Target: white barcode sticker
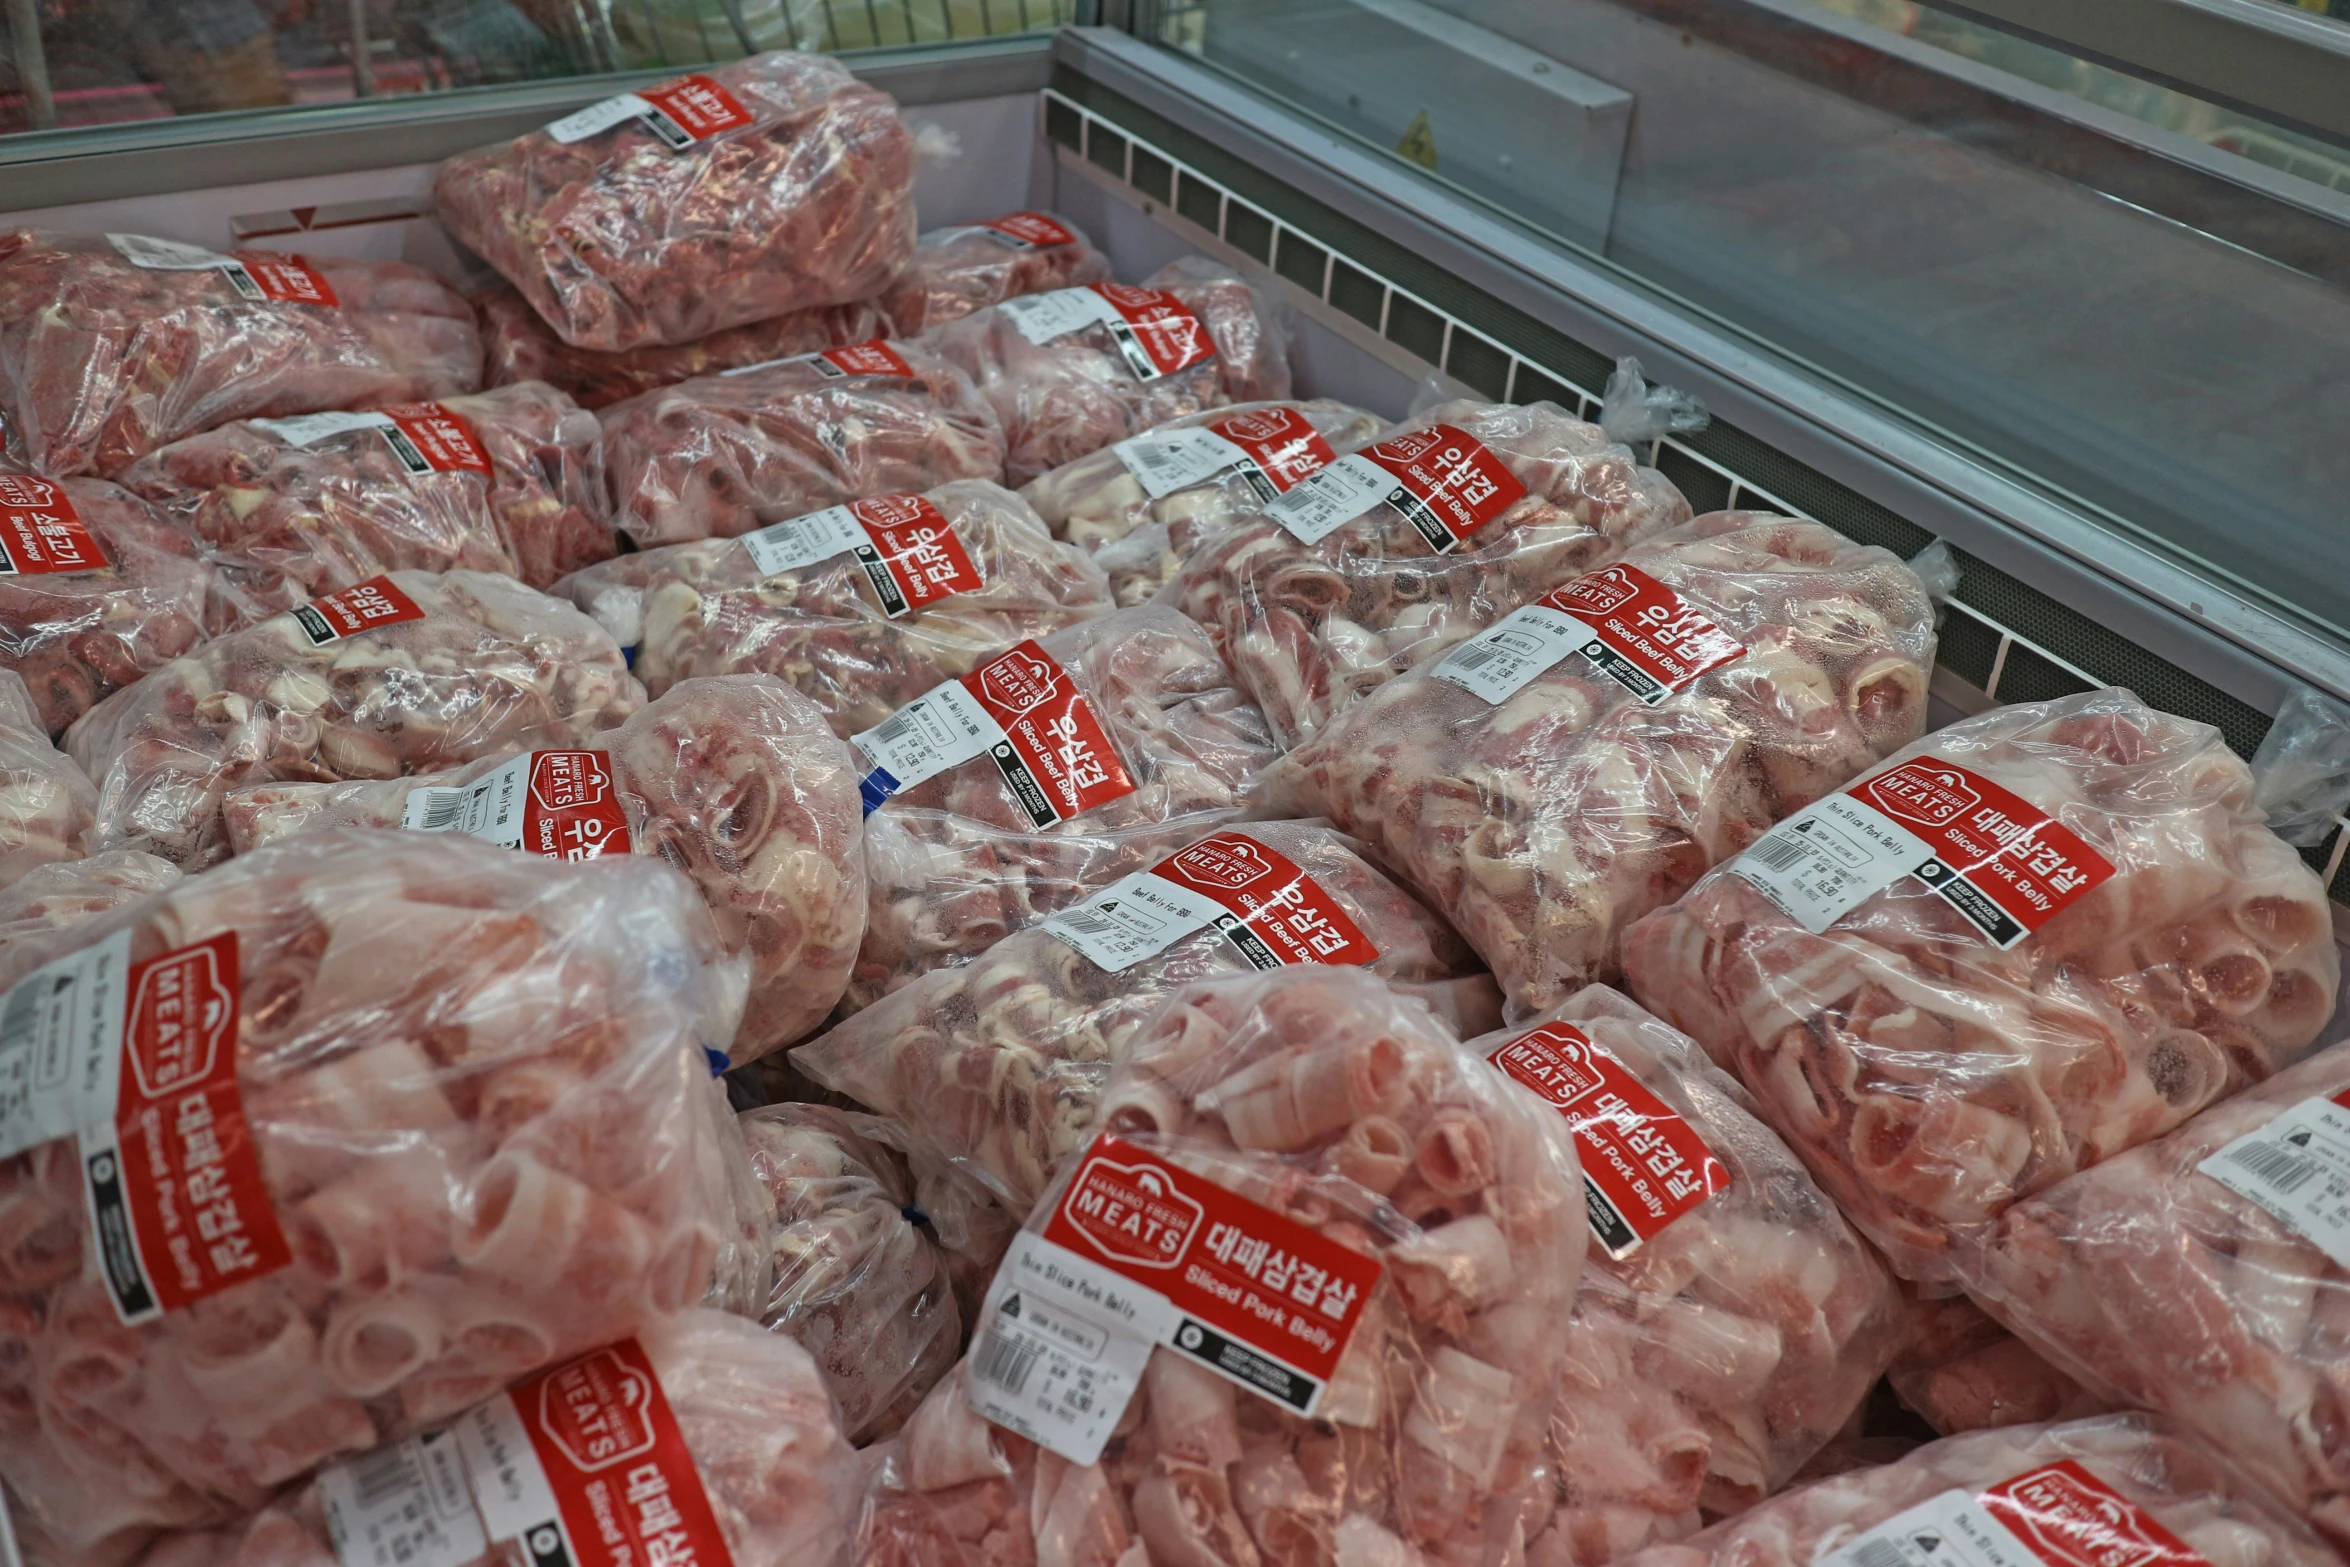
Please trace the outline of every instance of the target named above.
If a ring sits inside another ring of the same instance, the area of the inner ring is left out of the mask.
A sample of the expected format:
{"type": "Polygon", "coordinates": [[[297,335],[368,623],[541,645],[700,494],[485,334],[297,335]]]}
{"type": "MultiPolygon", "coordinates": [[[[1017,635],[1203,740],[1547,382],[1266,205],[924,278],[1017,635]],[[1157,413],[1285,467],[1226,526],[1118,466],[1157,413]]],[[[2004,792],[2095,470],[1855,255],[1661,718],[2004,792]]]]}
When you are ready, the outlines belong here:
{"type": "Polygon", "coordinates": [[[1826,797],[1758,839],[1731,867],[1733,872],[1762,891],[1776,906],[1815,935],[1823,932],[1850,910],[1936,858],[1931,846],[1885,814],[1845,793],[1826,797]]]}
{"type": "Polygon", "coordinates": [[[0,997],[0,1159],[74,1133],[113,1114],[120,1069],[131,940],[127,929],[31,972],[0,997]]]}
{"type": "Polygon", "coordinates": [[[2317,1246],[2338,1265],[2350,1269],[2350,1110],[2337,1100],[2320,1097],[2295,1104],[2257,1130],[2226,1145],[2197,1166],[2202,1173],[2263,1208],[2317,1246]]]}
{"type": "Polygon", "coordinates": [[[649,119],[655,112],[653,104],[633,93],[607,98],[548,124],[543,128],[551,140],[561,144],[573,144],[635,119],[649,119]]]}
{"type": "Polygon", "coordinates": [[[1593,626],[1547,605],[1537,604],[1522,607],[1445,656],[1429,673],[1494,704],[1501,704],[1572,653],[1595,647],[1600,640],[1593,626]]]}
{"type": "Polygon", "coordinates": [[[1908,1509],[1853,1538],[1849,1543],[1820,1557],[1818,1567],[2045,1567],[2041,1560],[2026,1549],[1965,1490],[1952,1489],[1908,1509]]]}
{"type": "Polygon", "coordinates": [[[457,1567],[481,1557],[489,1548],[453,1431],[444,1428],[413,1437],[321,1473],[319,1483],[328,1531],[342,1567],[457,1567]]]}
{"type": "Polygon", "coordinates": [[[1347,456],[1314,474],[1269,505],[1269,515],[1302,543],[1311,545],[1393,495],[1403,496],[1402,488],[1395,476],[1362,456],[1347,456]]]}
{"type": "Polygon", "coordinates": [[[836,506],[782,522],[740,537],[762,575],[771,576],[804,568],[871,543],[865,530],[847,506],[836,506]]]}
{"type": "Polygon", "coordinates": [[[1132,873],[1082,904],[1047,918],[1041,927],[1108,972],[1119,972],[1158,954],[1182,938],[1212,925],[1228,911],[1209,897],[1146,871],[1132,873]]]}
{"type": "Polygon", "coordinates": [[[1174,1330],[1177,1315],[1165,1296],[1135,1287],[1119,1274],[1025,1229],[1016,1234],[989,1288],[971,1353],[970,1402],[975,1411],[1081,1465],[1094,1464],[1137,1388],[1154,1346],[1174,1330]]]}
{"type": "Polygon", "coordinates": [[[134,265],[149,270],[197,271],[235,265],[234,257],[189,244],[134,234],[108,233],[106,237],[119,254],[134,265]]]}
{"type": "Polygon", "coordinates": [[[1200,483],[1250,460],[1249,454],[1236,443],[1205,427],[1140,435],[1117,443],[1112,450],[1149,496],[1155,500],[1200,483]]]}
{"type": "Polygon", "coordinates": [[[459,833],[517,851],[524,846],[524,814],[531,771],[536,753],[525,753],[466,785],[419,787],[409,793],[403,815],[403,827],[410,831],[459,833]]]}
{"type": "Polygon", "coordinates": [[[852,736],[852,741],[875,770],[888,774],[890,794],[901,792],[1008,742],[1003,727],[960,682],[950,680],[904,706],[877,727],[852,736]]]}
{"type": "Polygon", "coordinates": [[[997,305],[998,314],[1029,342],[1041,346],[1064,336],[1098,325],[1123,324],[1124,318],[1106,297],[1089,289],[1074,288],[1012,298],[997,305]]]}

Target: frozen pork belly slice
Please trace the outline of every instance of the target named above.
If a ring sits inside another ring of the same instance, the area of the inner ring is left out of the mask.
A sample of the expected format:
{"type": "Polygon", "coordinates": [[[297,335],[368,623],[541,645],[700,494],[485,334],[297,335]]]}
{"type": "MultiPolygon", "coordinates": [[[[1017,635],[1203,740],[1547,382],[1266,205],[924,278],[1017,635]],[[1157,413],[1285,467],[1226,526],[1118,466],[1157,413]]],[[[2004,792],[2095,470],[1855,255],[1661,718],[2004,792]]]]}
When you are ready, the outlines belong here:
{"type": "Polygon", "coordinates": [[[974,224],[941,227],[921,234],[908,267],[877,301],[895,336],[910,337],[1009,299],[1113,280],[1109,261],[1071,220],[1050,212],[1019,211],[974,224]]]}

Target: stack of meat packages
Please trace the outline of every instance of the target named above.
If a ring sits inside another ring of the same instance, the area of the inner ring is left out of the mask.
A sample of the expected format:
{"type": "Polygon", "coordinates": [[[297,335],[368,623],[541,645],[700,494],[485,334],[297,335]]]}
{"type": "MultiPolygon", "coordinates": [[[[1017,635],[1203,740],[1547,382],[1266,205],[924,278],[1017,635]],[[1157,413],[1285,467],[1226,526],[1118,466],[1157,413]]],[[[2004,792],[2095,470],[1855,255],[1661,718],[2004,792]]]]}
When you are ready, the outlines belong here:
{"type": "Polygon", "coordinates": [[[917,232],[914,129],[836,60],[778,52],[618,96],[438,170],[439,219],[499,280],[466,298],[415,266],[18,230],[0,245],[0,1536],[36,1567],[2313,1567],[2350,1550],[2350,1043],[2328,1033],[2340,972],[2326,891],[2254,804],[2254,775],[2214,731],[2108,689],[1927,727],[1940,574],[1797,517],[1693,509],[1631,446],[1553,403],[1432,402],[1400,423],[1292,386],[1286,323],[1266,286],[1193,256],[1129,284],[1069,219],[1035,211],[917,232]]]}

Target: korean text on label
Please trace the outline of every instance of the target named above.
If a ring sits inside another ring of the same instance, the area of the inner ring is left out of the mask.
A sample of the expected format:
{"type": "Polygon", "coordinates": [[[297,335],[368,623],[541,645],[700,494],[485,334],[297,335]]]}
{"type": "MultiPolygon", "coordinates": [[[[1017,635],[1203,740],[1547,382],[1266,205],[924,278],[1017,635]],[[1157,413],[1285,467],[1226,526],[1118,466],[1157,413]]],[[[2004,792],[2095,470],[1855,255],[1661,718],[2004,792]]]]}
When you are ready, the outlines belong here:
{"type": "Polygon", "coordinates": [[[985,583],[974,561],[946,517],[930,501],[918,495],[892,495],[822,510],[742,536],[742,544],[764,576],[796,571],[846,553],[855,559],[885,616],[897,618],[949,596],[979,590],[985,583]]]}
{"type": "Polygon", "coordinates": [[[1219,931],[1244,961],[1261,971],[1295,964],[1360,965],[1376,961],[1377,949],[1330,894],[1286,856],[1240,833],[1219,833],[1187,848],[1148,871],[1133,873],[1081,904],[1048,918],[1042,927],[1105,970],[1118,973],[1160,953],[1184,937],[1211,927],[1219,931]]]}
{"type": "Polygon", "coordinates": [[[1150,497],[1159,499],[1227,473],[1237,476],[1264,502],[1269,502],[1336,460],[1334,450],[1300,411],[1277,406],[1231,416],[1191,428],[1150,433],[1117,443],[1113,452],[1150,497]]]}
{"type": "Polygon", "coordinates": [[[337,639],[425,618],[425,611],[387,576],[380,575],[348,588],[322,596],[291,612],[314,646],[323,646],[337,639]]]}
{"type": "Polygon", "coordinates": [[[1061,224],[1044,214],[1022,210],[990,220],[981,225],[983,231],[1010,245],[1021,249],[1052,248],[1076,243],[1076,236],[1061,224]]]}
{"type": "Polygon", "coordinates": [[[2154,1518],[2074,1460],[2066,1459],[2013,1477],[1976,1495],[1953,1488],[1863,1531],[1819,1559],[1819,1567],[2211,1567],[2207,1560],[2154,1518]]]}
{"type": "Polygon", "coordinates": [[[558,144],[573,144],[632,121],[641,122],[647,133],[679,153],[710,137],[751,124],[753,118],[731,92],[707,75],[694,75],[641,94],[622,94],[599,102],[545,126],[545,133],[558,144]]]}
{"type": "Polygon", "coordinates": [[[1216,347],[1202,320],[1172,293],[1111,282],[1015,298],[995,306],[1005,320],[1028,341],[1040,345],[1094,327],[1105,328],[1126,367],[1137,380],[1150,381],[1214,359],[1216,347]]]}
{"type": "Polygon", "coordinates": [[[404,808],[403,826],[412,831],[461,833],[506,848],[549,858],[574,861],[627,854],[633,845],[607,751],[574,750],[527,752],[466,785],[423,785],[411,791],[404,808]]]}
{"type": "Polygon", "coordinates": [[[109,563],[60,483],[27,475],[0,473],[0,575],[34,575],[80,573],[108,569],[109,563]]]}
{"type": "Polygon", "coordinates": [[[1439,425],[1384,440],[1331,464],[1270,505],[1268,514],[1302,542],[1312,544],[1381,503],[1397,511],[1434,553],[1448,553],[1527,494],[1524,483],[1485,445],[1455,426],[1439,425]]]}

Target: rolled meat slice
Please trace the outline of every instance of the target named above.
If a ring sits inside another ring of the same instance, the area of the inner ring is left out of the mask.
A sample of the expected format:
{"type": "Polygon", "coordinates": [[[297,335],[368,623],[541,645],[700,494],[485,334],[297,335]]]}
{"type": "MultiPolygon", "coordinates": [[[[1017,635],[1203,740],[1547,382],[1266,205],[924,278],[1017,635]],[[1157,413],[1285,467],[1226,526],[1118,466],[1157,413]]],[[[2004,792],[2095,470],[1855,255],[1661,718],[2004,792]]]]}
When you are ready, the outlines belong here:
{"type": "Polygon", "coordinates": [[[921,345],[878,340],[695,378],[610,406],[601,413],[608,470],[622,528],[641,547],[734,535],[852,501],[931,488],[957,479],[1003,479],[1004,435],[992,408],[957,366],[921,345]]]}
{"type": "Polygon", "coordinates": [[[65,1082],[35,1087],[0,1143],[10,1421],[0,1435],[0,1474],[65,1550],[114,1560],[139,1531],[222,1523],[316,1466],[439,1422],[532,1371],[669,1318],[703,1300],[746,1311],[763,1295],[765,1260],[742,1142],[704,1059],[739,1016],[740,986],[685,878],[649,862],[569,865],[426,836],[342,829],[267,848],[0,957],[18,1011],[69,1067],[65,1082]]]}
{"type": "MultiPolygon", "coordinates": [[[[1853,1567],[1932,1560],[1924,1540],[1943,1556],[2021,1567],[2125,1562],[2152,1567],[2316,1567],[2339,1560],[2305,1524],[2276,1507],[2225,1458],[2158,1416],[2127,1413],[2064,1423],[1988,1430],[1939,1440],[1883,1467],[1859,1469],[1792,1490],[1678,1544],[1660,1544],[1624,1559],[1626,1567],[1853,1567]]],[[[1530,1555],[1529,1567],[1552,1565],[1530,1555]]]]}
{"type": "Polygon", "coordinates": [[[1949,1250],[2018,1200],[2154,1137],[2301,1056],[2332,1013],[2340,968],[2323,886],[2251,806],[2252,776],[2214,728],[2158,712],[2118,688],[1996,710],[1942,729],[1784,823],[1626,936],[1624,965],[1633,993],[1736,1073],[1840,1206],[1904,1275],[1937,1287],[1950,1282],[1949,1250]]]}
{"type": "Polygon", "coordinates": [[[908,267],[877,301],[895,337],[907,338],[1012,298],[1112,281],[1111,263],[1072,221],[1050,212],[1019,211],[977,223],[932,229],[920,236],[908,267]]]}
{"type": "Polygon", "coordinates": [[[434,200],[449,231],[511,282],[565,342],[580,348],[610,351],[696,341],[713,333],[811,308],[867,299],[889,285],[914,249],[913,141],[892,100],[828,57],[775,50],[597,103],[520,138],[446,160],[435,173],[434,200]]]}
{"type": "Polygon", "coordinates": [[[28,871],[0,894],[0,963],[14,944],[64,930],[168,886],[180,878],[180,871],[168,862],[137,851],[111,850],[92,856],[61,861],[28,871]]]}
{"type": "Polygon", "coordinates": [[[1596,1566],[1748,1508],[1784,1486],[1855,1414],[1903,1340],[1909,1324],[1885,1267],[1758,1116],[1752,1098],[1687,1038],[1612,990],[1594,985],[1521,1025],[1473,1040],[1468,1048],[1552,1104],[1576,1136],[1592,1239],[1572,1319],[1561,1328],[1567,1372],[1549,1427],[1556,1505],[1527,1527],[1526,1561],[1596,1566]]]}
{"type": "Polygon", "coordinates": [[[1907,1341],[1887,1370],[1887,1382],[1898,1399],[1942,1436],[2007,1426],[2076,1419],[2107,1412],[2116,1406],[2089,1393],[1962,1294],[1929,1300],[1913,1284],[1900,1284],[1908,1320],[1907,1341]]]}
{"type": "Polygon", "coordinates": [[[140,848],[191,869],[215,862],[231,850],[219,809],[230,787],[267,782],[328,782],[432,772],[524,744],[576,749],[641,706],[644,696],[610,637],[579,611],[504,577],[460,571],[388,573],[214,641],[98,705],[77,722],[64,743],[101,791],[91,848],[140,848]]]}
{"type": "Polygon", "coordinates": [[[1358,1563],[1521,1561],[1527,1521],[1545,1504],[1544,1421],[1560,1383],[1564,1335],[1586,1238],[1574,1153],[1562,1119],[1463,1050],[1427,1010],[1358,970],[1311,969],[1184,987],[1137,1037],[1110,1085],[1102,1130],[1044,1195],[995,1278],[965,1366],[933,1393],[878,1464],[858,1543],[869,1567],[949,1567],[986,1562],[1358,1563]]]}
{"type": "Polygon", "coordinates": [[[126,234],[78,235],[19,229],[0,233],[0,410],[6,413],[8,455],[46,475],[111,474],[164,444],[232,420],[431,399],[472,391],[480,384],[480,342],[466,301],[421,269],[403,263],[245,252],[232,256],[173,241],[126,234]]]}
{"type": "Polygon", "coordinates": [[[1653,533],[1690,520],[1688,503],[1661,473],[1639,466],[1631,450],[1554,405],[1453,402],[1436,406],[1314,475],[1196,554],[1171,587],[1172,601],[1211,629],[1286,745],[1297,745],[1378,685],[1432,658],[1653,533]]]}
{"type": "Polygon", "coordinates": [[[1564,582],[1441,658],[1381,686],[1299,746],[1267,780],[1266,795],[1298,814],[1324,815],[1371,845],[1486,958],[1515,1005],[1537,1009],[1619,973],[1621,935],[1637,918],[1678,898],[1706,869],[1922,732],[1934,645],[1932,604],[1917,576],[1888,551],[1855,545],[1815,522],[1720,512],[1634,546],[1619,563],[1564,582]]]}
{"type": "Polygon", "coordinates": [[[860,1007],[938,967],[964,962],[1001,939],[1174,852],[1239,812],[1249,782],[1280,755],[1202,629],[1169,607],[1145,605],[1090,620],[1013,649],[857,738],[869,800],[884,799],[866,826],[873,901],[846,1005],[860,1007]],[[963,751],[998,733],[1011,758],[991,747],[917,781],[919,768],[950,753],[915,746],[968,712],[997,727],[960,745],[963,751]],[[915,741],[892,730],[902,723],[916,732],[915,741]],[[876,779],[906,786],[892,795],[876,779]]]}
{"type": "Polygon", "coordinates": [[[889,333],[889,323],[870,301],[810,308],[730,328],[676,346],[652,344],[619,351],[576,348],[562,340],[515,289],[499,284],[473,297],[484,341],[485,381],[493,387],[532,381],[546,382],[571,397],[582,408],[595,410],[654,389],[701,376],[876,339],[889,333]]]}
{"type": "Polygon", "coordinates": [[[1011,300],[933,329],[922,340],[964,369],[993,406],[1008,439],[1007,482],[1016,487],[1119,440],[1177,417],[1244,401],[1288,398],[1291,387],[1286,335],[1269,302],[1224,265],[1197,256],[1175,260],[1138,286],[1104,282],[1011,300]]]}
{"type": "Polygon", "coordinates": [[[23,680],[12,671],[0,669],[0,889],[11,885],[40,866],[82,857],[82,838],[92,823],[96,791],[80,767],[53,746],[23,680]]]}
{"type": "Polygon", "coordinates": [[[577,573],[556,588],[607,627],[631,654],[634,670],[656,696],[680,679],[745,672],[773,674],[818,702],[843,738],[872,727],[942,680],[958,678],[999,652],[1109,611],[1106,582],[1078,550],[1053,540],[1023,501],[990,481],[960,479],[918,495],[883,496],[780,523],[739,539],[714,539],[635,552],[577,573]]]}

